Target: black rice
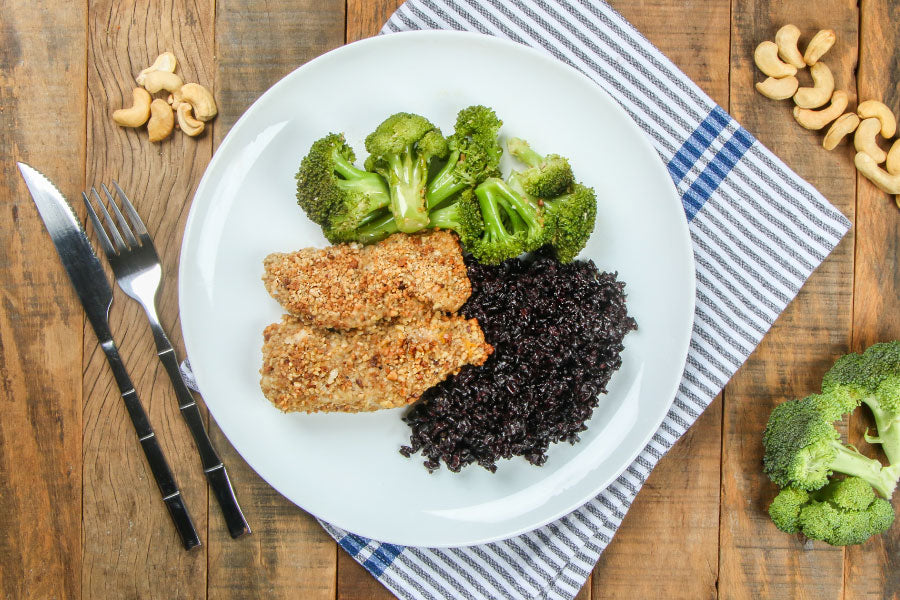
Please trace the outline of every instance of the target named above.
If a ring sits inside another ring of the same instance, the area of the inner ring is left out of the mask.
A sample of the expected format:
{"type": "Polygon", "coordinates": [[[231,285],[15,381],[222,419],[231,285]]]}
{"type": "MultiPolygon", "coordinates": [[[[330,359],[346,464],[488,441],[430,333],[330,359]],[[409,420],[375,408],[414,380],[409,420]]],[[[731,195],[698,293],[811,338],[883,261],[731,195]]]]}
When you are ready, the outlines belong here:
{"type": "Polygon", "coordinates": [[[465,366],[458,374],[429,389],[403,419],[411,426],[410,444],[399,449],[405,457],[421,451],[429,472],[439,468],[442,461],[453,473],[474,462],[494,473],[497,459],[520,455],[536,466],[545,463],[549,444],[561,441],[577,442],[612,374],[620,367],[623,337],[637,325],[626,313],[624,283],[617,281],[617,274],[600,272],[592,261],[577,261],[563,265],[548,255],[540,254],[532,260],[513,259],[495,266],[483,265],[467,257],[466,263],[473,293],[461,311],[468,318],[477,318],[494,352],[482,367],[465,366]]]}

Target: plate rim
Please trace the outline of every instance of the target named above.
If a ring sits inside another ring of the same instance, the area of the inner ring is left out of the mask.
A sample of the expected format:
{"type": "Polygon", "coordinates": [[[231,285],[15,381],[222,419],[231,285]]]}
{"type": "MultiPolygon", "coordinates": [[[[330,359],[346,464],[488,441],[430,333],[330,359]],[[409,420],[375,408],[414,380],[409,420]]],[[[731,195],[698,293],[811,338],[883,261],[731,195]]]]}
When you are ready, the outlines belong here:
{"type": "MultiPolygon", "coordinates": [[[[257,110],[262,101],[312,66],[347,52],[357,51],[362,47],[394,42],[398,38],[451,38],[501,46],[531,55],[532,58],[546,62],[587,83],[607,97],[609,104],[635,133],[639,143],[655,157],[652,168],[661,170],[671,197],[683,214],[681,197],[662,160],[647,135],[614,97],[601,86],[581,71],[541,50],[497,36],[468,31],[448,30],[414,30],[374,36],[339,46],[313,58],[289,72],[268,88],[245,109],[223,138],[206,167],[191,201],[179,252],[178,283],[178,303],[183,339],[188,359],[190,347],[197,347],[198,341],[190,339],[185,327],[185,305],[187,296],[185,272],[189,257],[185,255],[188,242],[198,224],[199,205],[195,201],[213,185],[210,174],[227,153],[242,126],[257,110]]],[[[559,519],[585,505],[615,482],[643,451],[656,433],[671,410],[686,366],[696,313],[696,268],[693,244],[687,218],[679,221],[680,239],[687,261],[685,268],[690,274],[689,318],[685,320],[678,334],[683,341],[678,363],[682,366],[668,393],[665,408],[653,421],[649,432],[624,463],[594,487],[589,494],[546,517],[499,535],[488,535],[464,542],[437,543],[399,538],[376,540],[397,545],[438,548],[466,547],[505,540],[533,531],[559,519]]],[[[232,444],[226,430],[219,428],[232,447],[259,477],[291,503],[314,517],[346,531],[369,538],[366,533],[350,529],[342,524],[339,519],[320,517],[287,496],[278,487],[261,475],[250,459],[238,448],[232,444]]],[[[203,373],[194,370],[195,382],[208,412],[215,419],[216,409],[206,402],[202,383],[203,373]]]]}

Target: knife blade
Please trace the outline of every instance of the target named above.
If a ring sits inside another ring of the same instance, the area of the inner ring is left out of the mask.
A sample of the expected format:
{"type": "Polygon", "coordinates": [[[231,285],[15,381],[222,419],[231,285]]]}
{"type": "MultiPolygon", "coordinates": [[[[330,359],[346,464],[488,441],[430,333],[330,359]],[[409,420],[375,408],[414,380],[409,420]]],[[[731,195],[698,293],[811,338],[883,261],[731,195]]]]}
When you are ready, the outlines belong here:
{"type": "Polygon", "coordinates": [[[42,219],[109,363],[149,466],[185,549],[201,545],[200,540],[174,478],[116,346],[109,327],[108,315],[112,300],[112,289],[82,225],[65,197],[47,177],[29,165],[19,162],[17,164],[42,219]]]}

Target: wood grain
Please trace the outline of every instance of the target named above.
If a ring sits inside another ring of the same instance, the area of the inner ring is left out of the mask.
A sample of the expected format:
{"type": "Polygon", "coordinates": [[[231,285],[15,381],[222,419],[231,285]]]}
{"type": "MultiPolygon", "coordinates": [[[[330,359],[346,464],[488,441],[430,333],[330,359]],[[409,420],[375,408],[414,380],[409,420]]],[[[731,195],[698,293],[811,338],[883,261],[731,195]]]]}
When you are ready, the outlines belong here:
{"type": "MultiPolygon", "coordinates": [[[[817,270],[724,391],[722,495],[720,534],[719,597],[724,598],[841,598],[843,550],[818,543],[802,547],[797,538],[777,531],[765,512],[777,490],[761,470],[761,435],[773,406],[789,398],[804,396],[817,390],[823,374],[835,357],[845,352],[850,339],[853,269],[853,237],[852,232],[817,270]]],[[[752,62],[753,49],[763,40],[771,39],[782,25],[792,22],[802,30],[801,48],[819,28],[835,28],[839,42],[824,59],[835,74],[836,85],[855,99],[854,63],[857,16],[856,3],[849,0],[823,1],[810,11],[808,2],[748,2],[732,2],[731,81],[730,113],[851,219],[854,213],[855,175],[846,146],[829,153],[821,147],[822,133],[803,130],[793,121],[790,101],[776,102],[757,94],[752,84],[763,79],[752,62]]],[[[801,81],[808,81],[808,73],[802,72],[801,81]]]]}
{"type": "MultiPolygon", "coordinates": [[[[898,253],[900,249],[900,212],[892,197],[880,191],[859,175],[857,192],[853,332],[852,351],[860,352],[873,343],[900,339],[900,299],[898,293],[900,281],[898,253]]],[[[861,5],[859,40],[858,90],[860,100],[882,100],[896,114],[900,105],[900,43],[900,6],[893,2],[864,0],[861,5]]],[[[889,532],[875,538],[863,545],[848,548],[846,553],[845,598],[900,598],[900,519],[889,532]]],[[[855,413],[851,423],[851,440],[866,455],[877,456],[886,461],[878,446],[870,446],[863,438],[866,428],[875,426],[864,407],[855,413]]],[[[898,506],[896,493],[893,505],[898,506]]]]}
{"type": "MultiPolygon", "coordinates": [[[[234,542],[221,527],[209,531],[209,598],[294,598],[331,600],[335,598],[336,544],[311,516],[299,509],[264,482],[241,458],[215,424],[210,422],[211,436],[229,470],[233,483],[253,532],[251,536],[234,542]]],[[[218,0],[216,7],[217,91],[220,114],[213,127],[216,146],[220,143],[233,123],[254,100],[279,79],[297,67],[323,53],[342,44],[344,40],[344,4],[340,1],[267,2],[262,4],[218,0]]],[[[211,514],[215,509],[214,501],[210,507],[211,514]]]]}
{"type": "MultiPolygon", "coordinates": [[[[209,134],[196,139],[177,134],[159,144],[150,144],[145,130],[128,130],[115,126],[110,117],[111,110],[130,104],[133,76],[167,49],[179,58],[179,72],[186,80],[212,86],[213,1],[145,0],[133,2],[91,1],[88,14],[87,186],[116,179],[128,194],[152,235],[163,265],[165,287],[159,302],[159,314],[178,351],[182,351],[176,325],[177,305],[175,286],[178,254],[191,191],[212,154],[209,134]]],[[[103,356],[92,333],[86,330],[84,352],[84,473],[83,598],[156,597],[197,599],[206,597],[206,546],[188,553],[183,551],[140,449],[103,356]]],[[[181,419],[172,387],[156,355],[149,326],[141,308],[116,288],[110,319],[113,333],[203,541],[207,538],[207,487],[189,432],[181,419]]]]}
{"type": "Polygon", "coordinates": [[[0,531],[0,595],[4,598],[78,598],[81,586],[81,359],[83,312],[14,162],[26,161],[49,176],[66,195],[73,198],[83,185],[84,153],[85,7],[69,3],[49,13],[31,2],[13,1],[0,4],[0,172],[5,183],[0,189],[0,245],[4,249],[0,261],[0,395],[2,414],[0,421],[0,531]],[[53,32],[53,43],[48,43],[47,32],[53,32]]]}

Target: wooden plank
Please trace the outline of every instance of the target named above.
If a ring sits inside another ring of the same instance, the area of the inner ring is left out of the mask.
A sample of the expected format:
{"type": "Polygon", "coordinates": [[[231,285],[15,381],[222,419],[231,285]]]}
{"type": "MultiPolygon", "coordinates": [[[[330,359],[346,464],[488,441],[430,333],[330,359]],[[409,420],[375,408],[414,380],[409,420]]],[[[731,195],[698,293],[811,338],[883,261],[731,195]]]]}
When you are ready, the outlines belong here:
{"type": "MultiPolygon", "coordinates": [[[[856,253],[854,285],[853,351],[862,351],[872,343],[900,339],[900,321],[895,316],[900,308],[899,286],[900,212],[892,197],[880,191],[860,175],[858,181],[856,223],[856,253]]],[[[860,11],[858,86],[860,100],[880,100],[897,113],[900,102],[900,79],[896,59],[900,45],[897,41],[900,34],[900,6],[888,1],[863,0],[860,11]]],[[[845,598],[900,598],[900,520],[888,532],[861,546],[848,547],[846,555],[845,598]]],[[[851,440],[865,454],[886,460],[878,447],[867,444],[863,437],[867,427],[875,428],[866,408],[856,412],[851,422],[851,440]]]]}
{"type": "MultiPolygon", "coordinates": [[[[718,398],[656,468],[627,514],[625,521],[593,571],[593,598],[615,598],[625,596],[715,598],[718,572],[718,531],[719,505],[721,402],[718,398]]],[[[611,4],[721,105],[728,106],[728,64],[730,4],[728,0],[686,2],[619,0],[611,4]]]]}
{"type": "MultiPolygon", "coordinates": [[[[253,531],[252,535],[237,541],[231,540],[222,527],[210,529],[208,579],[209,598],[297,598],[330,600],[335,597],[336,545],[315,520],[276,492],[246,464],[211,420],[210,427],[213,440],[229,470],[235,489],[253,531]]],[[[324,2],[305,0],[301,2],[272,1],[261,4],[219,0],[216,7],[217,87],[220,115],[214,126],[215,145],[219,144],[229,129],[251,102],[282,77],[305,62],[344,43],[344,3],[339,0],[324,2]]],[[[217,510],[211,498],[210,512],[217,510]]]]}
{"type": "Polygon", "coordinates": [[[0,311],[0,401],[4,407],[0,425],[0,557],[0,596],[7,598],[78,598],[81,587],[81,358],[83,312],[14,162],[25,161],[44,172],[71,199],[83,187],[85,114],[85,5],[67,3],[50,12],[25,0],[0,4],[0,172],[5,183],[0,189],[0,211],[4,216],[0,229],[2,300],[0,311]],[[47,34],[52,31],[53,43],[48,45],[47,34]]]}
{"type": "MultiPolygon", "coordinates": [[[[111,110],[130,104],[135,74],[152,62],[161,51],[172,51],[179,60],[179,73],[187,80],[213,86],[213,3],[175,0],[123,2],[90,1],[88,25],[88,93],[87,186],[116,179],[126,191],[151,232],[163,264],[164,282],[159,304],[160,317],[179,353],[183,353],[177,326],[177,261],[188,205],[185,201],[211,156],[211,135],[191,139],[179,133],[157,145],[148,142],[146,131],[120,129],[110,119],[111,110]]],[[[206,546],[185,553],[164,507],[104,359],[91,330],[86,330],[84,352],[84,551],[83,597],[131,597],[206,598],[206,546]]],[[[189,432],[179,414],[172,386],[157,358],[149,327],[141,308],[116,288],[111,315],[112,331],[183,494],[202,541],[206,542],[208,493],[205,478],[189,432]]]]}
{"type": "Polygon", "coordinates": [[[403,4],[404,0],[347,0],[346,38],[347,44],[367,37],[377,35],[390,16],[403,4]]]}
{"type": "MultiPolygon", "coordinates": [[[[851,232],[817,270],[741,370],[735,376],[724,392],[724,416],[719,588],[720,598],[839,598],[842,594],[843,551],[820,543],[803,547],[796,537],[779,532],[768,518],[767,509],[777,490],[761,470],[761,436],[772,408],[786,399],[803,396],[818,390],[824,370],[848,348],[852,302],[853,236],[851,232]]],[[[773,39],[778,28],[791,21],[802,30],[801,48],[819,28],[834,28],[839,42],[824,60],[834,72],[837,88],[846,90],[855,99],[855,80],[857,3],[847,0],[823,1],[810,10],[809,4],[798,0],[741,2],[732,2],[731,89],[730,112],[749,130],[850,218],[854,212],[855,178],[849,151],[845,146],[830,153],[821,148],[822,133],[803,130],[793,121],[791,101],[775,102],[757,94],[752,84],[763,79],[751,60],[754,49],[762,40],[773,39]]],[[[808,71],[801,72],[801,85],[809,85],[808,71]]]]}

